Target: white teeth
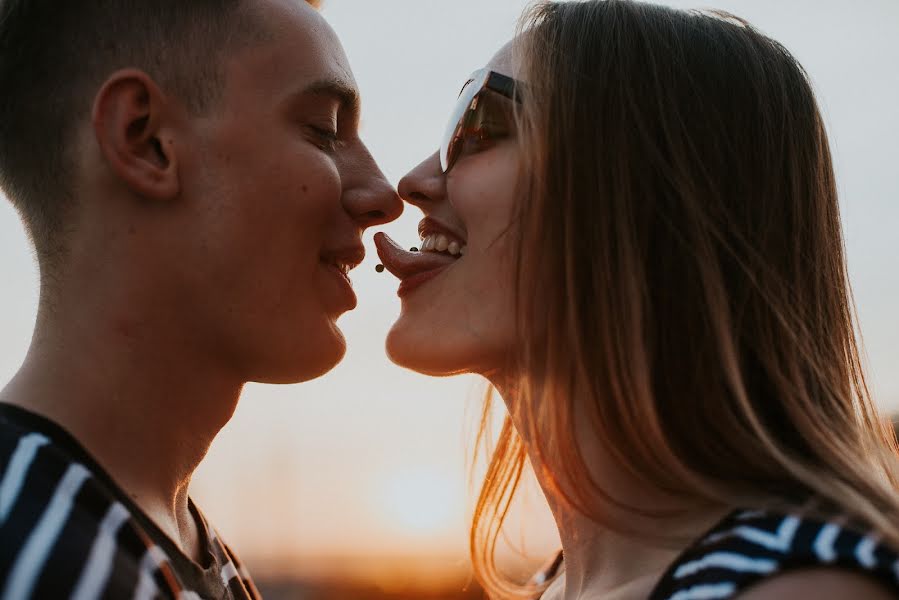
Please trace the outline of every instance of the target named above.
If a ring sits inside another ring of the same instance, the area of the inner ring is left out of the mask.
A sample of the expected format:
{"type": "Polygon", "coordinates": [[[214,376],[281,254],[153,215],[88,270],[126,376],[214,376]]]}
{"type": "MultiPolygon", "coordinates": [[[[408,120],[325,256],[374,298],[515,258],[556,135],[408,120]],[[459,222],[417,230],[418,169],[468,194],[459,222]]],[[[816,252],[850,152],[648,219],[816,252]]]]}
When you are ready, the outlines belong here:
{"type": "Polygon", "coordinates": [[[329,258],[327,259],[323,259],[323,263],[329,266],[334,268],[339,271],[345,276],[349,279],[349,273],[356,265],[352,263],[333,258],[329,258]]]}
{"type": "Polygon", "coordinates": [[[445,252],[453,256],[460,256],[466,253],[467,247],[460,241],[450,238],[443,234],[431,234],[424,237],[420,247],[420,252],[445,252]]]}

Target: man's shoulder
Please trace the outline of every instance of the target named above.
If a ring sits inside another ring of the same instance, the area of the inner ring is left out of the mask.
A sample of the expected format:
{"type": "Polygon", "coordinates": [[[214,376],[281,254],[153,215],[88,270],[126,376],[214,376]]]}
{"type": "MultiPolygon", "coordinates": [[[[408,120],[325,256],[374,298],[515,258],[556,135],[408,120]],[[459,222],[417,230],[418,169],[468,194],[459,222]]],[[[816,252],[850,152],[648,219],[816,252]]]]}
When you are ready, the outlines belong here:
{"type": "Polygon", "coordinates": [[[99,596],[99,591],[121,589],[132,595],[141,578],[142,564],[154,560],[147,555],[151,545],[134,524],[131,512],[102,486],[89,467],[78,461],[46,435],[0,417],[0,597],[35,598],[72,596],[90,598],[99,596]]]}
{"type": "Polygon", "coordinates": [[[235,554],[201,516],[216,562],[205,572],[196,569],[148,519],[90,458],[51,426],[45,429],[29,427],[29,420],[5,419],[0,409],[0,598],[138,598],[211,596],[233,598],[258,598],[259,594],[235,554]]]}
{"type": "Polygon", "coordinates": [[[49,510],[99,518],[110,503],[111,497],[94,483],[94,474],[89,466],[79,461],[44,432],[30,429],[0,416],[0,535],[5,532],[8,525],[32,519],[26,517],[44,513],[49,510]]]}

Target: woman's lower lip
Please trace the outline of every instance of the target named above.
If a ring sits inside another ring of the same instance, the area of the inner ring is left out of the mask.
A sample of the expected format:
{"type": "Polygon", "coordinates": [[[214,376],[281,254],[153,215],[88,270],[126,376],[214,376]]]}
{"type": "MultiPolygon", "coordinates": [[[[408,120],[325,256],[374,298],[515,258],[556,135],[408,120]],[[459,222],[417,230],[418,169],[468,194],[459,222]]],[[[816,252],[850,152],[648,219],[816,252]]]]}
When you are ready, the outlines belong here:
{"type": "Polygon", "coordinates": [[[450,265],[446,265],[441,267],[421,272],[403,279],[398,287],[397,295],[401,298],[406,296],[444,271],[450,265]]]}

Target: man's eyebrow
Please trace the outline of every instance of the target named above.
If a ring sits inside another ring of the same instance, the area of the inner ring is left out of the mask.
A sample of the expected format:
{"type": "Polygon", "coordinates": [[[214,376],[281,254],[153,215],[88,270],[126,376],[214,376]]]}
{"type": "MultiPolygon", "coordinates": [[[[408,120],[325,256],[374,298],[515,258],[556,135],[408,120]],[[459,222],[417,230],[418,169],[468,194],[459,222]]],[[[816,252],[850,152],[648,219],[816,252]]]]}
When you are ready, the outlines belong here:
{"type": "Polygon", "coordinates": [[[306,86],[301,92],[302,95],[317,95],[330,96],[338,100],[342,109],[348,109],[354,112],[359,112],[360,108],[360,99],[358,90],[346,81],[342,79],[332,78],[334,79],[324,79],[316,81],[306,86]]]}

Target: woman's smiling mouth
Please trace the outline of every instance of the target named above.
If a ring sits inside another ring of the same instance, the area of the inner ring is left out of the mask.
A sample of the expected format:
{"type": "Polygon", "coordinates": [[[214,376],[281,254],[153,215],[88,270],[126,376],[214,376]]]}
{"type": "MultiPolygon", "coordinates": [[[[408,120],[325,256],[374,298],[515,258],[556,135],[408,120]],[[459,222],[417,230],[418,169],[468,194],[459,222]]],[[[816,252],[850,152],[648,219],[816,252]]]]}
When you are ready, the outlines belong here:
{"type": "Polygon", "coordinates": [[[462,240],[451,238],[443,232],[423,235],[422,251],[412,252],[404,249],[387,235],[379,232],[375,235],[374,239],[379,257],[387,270],[401,280],[397,294],[402,298],[435,277],[462,257],[464,246],[462,240]]]}

